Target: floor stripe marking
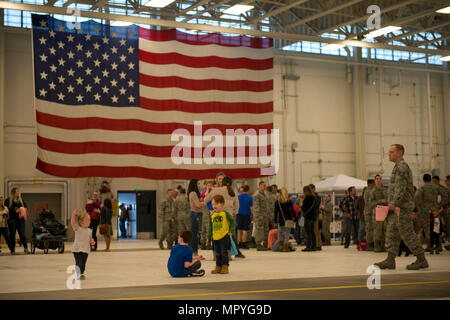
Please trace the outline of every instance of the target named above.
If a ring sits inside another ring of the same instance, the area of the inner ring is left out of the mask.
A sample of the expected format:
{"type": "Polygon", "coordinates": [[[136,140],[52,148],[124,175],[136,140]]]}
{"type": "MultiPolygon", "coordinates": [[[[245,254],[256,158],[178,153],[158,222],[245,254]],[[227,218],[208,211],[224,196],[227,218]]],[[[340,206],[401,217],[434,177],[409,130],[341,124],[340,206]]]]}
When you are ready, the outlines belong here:
{"type": "MultiPolygon", "coordinates": [[[[186,294],[182,294],[162,296],[139,297],[131,298],[127,298],[107,299],[110,300],[133,300],[154,299],[171,298],[188,297],[211,296],[223,295],[244,294],[260,293],[283,292],[302,291],[325,290],[339,289],[360,288],[364,288],[368,285],[355,285],[353,286],[340,286],[328,287],[306,288],[277,289],[265,290],[241,291],[226,292],[210,293],[186,294]]],[[[384,284],[379,285],[382,287],[395,286],[417,285],[430,284],[437,284],[450,283],[450,281],[431,281],[429,282],[398,283],[384,284]]]]}

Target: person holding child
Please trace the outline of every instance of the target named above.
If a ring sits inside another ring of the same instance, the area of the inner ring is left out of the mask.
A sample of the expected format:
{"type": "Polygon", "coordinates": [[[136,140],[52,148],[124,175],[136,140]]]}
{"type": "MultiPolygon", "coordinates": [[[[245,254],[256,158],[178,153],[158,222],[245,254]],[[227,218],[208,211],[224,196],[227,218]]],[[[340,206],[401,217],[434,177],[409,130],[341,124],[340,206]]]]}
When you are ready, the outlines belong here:
{"type": "Polygon", "coordinates": [[[193,259],[193,250],[189,245],[192,241],[193,237],[193,233],[189,230],[185,230],[179,233],[177,244],[171,250],[170,255],[167,266],[169,274],[173,277],[184,277],[203,276],[206,272],[202,269],[200,269],[203,256],[198,256],[193,259]]]}
{"type": "Polygon", "coordinates": [[[225,200],[223,196],[218,194],[213,197],[212,202],[214,212],[211,214],[210,225],[208,233],[208,238],[213,238],[213,246],[216,258],[216,267],[212,271],[213,274],[229,274],[229,265],[228,250],[230,246],[230,237],[232,236],[232,232],[235,228],[235,221],[232,215],[223,209],[225,204],[225,200]]]}
{"type": "Polygon", "coordinates": [[[85,280],[85,269],[88,256],[91,250],[91,246],[95,246],[95,242],[92,236],[92,230],[89,228],[91,221],[89,214],[85,210],[80,210],[75,209],[72,214],[71,219],[71,225],[75,233],[75,239],[73,243],[72,250],[75,260],[76,266],[77,278],[81,280],[85,280]]]}

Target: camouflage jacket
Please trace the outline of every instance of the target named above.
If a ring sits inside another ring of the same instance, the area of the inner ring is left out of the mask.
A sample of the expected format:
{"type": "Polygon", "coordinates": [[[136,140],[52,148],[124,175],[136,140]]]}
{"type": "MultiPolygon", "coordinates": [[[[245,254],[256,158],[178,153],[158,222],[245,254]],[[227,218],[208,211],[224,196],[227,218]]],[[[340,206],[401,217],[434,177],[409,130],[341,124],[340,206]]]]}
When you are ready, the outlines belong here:
{"type": "Polygon", "coordinates": [[[387,201],[388,195],[386,190],[383,185],[380,187],[376,186],[371,190],[370,194],[369,203],[369,209],[371,212],[375,209],[377,205],[381,205],[382,204],[381,199],[386,199],[387,201]]]}
{"type": "Polygon", "coordinates": [[[412,171],[402,157],[395,165],[392,172],[389,186],[388,191],[388,203],[400,208],[414,208],[414,193],[413,178],[412,171]]]}
{"type": "Polygon", "coordinates": [[[176,216],[178,217],[179,215],[188,214],[190,209],[190,206],[189,201],[186,195],[184,194],[179,195],[174,201],[175,202],[175,206],[176,216]]]}
{"type": "Polygon", "coordinates": [[[364,194],[364,201],[365,205],[364,210],[365,213],[369,213],[370,211],[370,201],[371,193],[373,189],[373,188],[371,189],[367,188],[364,194]]]}
{"type": "Polygon", "coordinates": [[[268,214],[272,216],[274,216],[275,206],[275,204],[277,200],[277,195],[272,193],[268,195],[267,196],[268,210],[268,214]]]}
{"type": "Polygon", "coordinates": [[[322,209],[323,215],[323,217],[326,219],[332,219],[333,207],[333,203],[330,201],[326,202],[325,201],[324,208],[322,209]]]}
{"type": "Polygon", "coordinates": [[[253,198],[254,216],[256,218],[260,216],[267,216],[269,215],[268,206],[268,199],[266,195],[259,190],[254,194],[253,198]]]}
{"type": "Polygon", "coordinates": [[[160,205],[158,217],[160,221],[161,220],[166,221],[170,219],[176,219],[176,207],[175,200],[170,201],[166,199],[162,201],[160,205]]]}
{"type": "Polygon", "coordinates": [[[439,187],[441,199],[440,201],[440,205],[444,208],[448,207],[449,205],[449,201],[450,193],[449,195],[450,189],[447,187],[443,186],[439,184],[440,185],[436,185],[439,187]]]}
{"type": "Polygon", "coordinates": [[[429,210],[433,207],[438,209],[438,196],[440,193],[440,187],[430,182],[425,182],[424,185],[417,189],[415,196],[415,206],[419,208],[419,210],[426,208],[429,210]]]}

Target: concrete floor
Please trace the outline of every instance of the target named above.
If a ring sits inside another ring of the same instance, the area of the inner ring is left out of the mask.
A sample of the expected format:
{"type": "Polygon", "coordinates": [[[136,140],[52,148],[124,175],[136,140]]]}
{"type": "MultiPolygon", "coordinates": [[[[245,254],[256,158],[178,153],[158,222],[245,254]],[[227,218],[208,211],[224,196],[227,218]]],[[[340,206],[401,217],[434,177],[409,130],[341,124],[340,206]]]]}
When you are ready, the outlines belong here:
{"type": "MultiPolygon", "coordinates": [[[[206,258],[202,263],[207,275],[197,278],[170,278],[166,268],[169,250],[160,250],[156,240],[121,240],[112,242],[112,252],[93,251],[89,256],[86,270],[87,280],[81,281],[81,290],[68,290],[66,282],[71,275],[66,273],[67,268],[74,263],[71,247],[71,243],[66,243],[66,251],[63,255],[51,250],[48,255],[38,248],[35,255],[23,255],[21,248],[17,248],[18,255],[10,256],[5,248],[0,256],[0,300],[11,299],[179,299],[183,300],[196,299],[251,299],[255,300],[278,299],[450,299],[450,251],[445,250],[439,255],[426,255],[430,265],[428,269],[417,271],[406,270],[406,265],[414,261],[414,256],[396,258],[397,270],[382,270],[381,275],[381,289],[368,290],[366,283],[368,278],[367,267],[385,258],[386,253],[358,252],[354,246],[346,249],[339,245],[323,247],[323,251],[313,252],[300,252],[301,247],[290,253],[258,252],[254,249],[244,251],[246,259],[232,259],[230,266],[230,275],[213,275],[209,272],[215,267],[211,251],[200,251],[206,258]]],[[[104,242],[100,240],[99,249],[104,248],[104,242]]]]}

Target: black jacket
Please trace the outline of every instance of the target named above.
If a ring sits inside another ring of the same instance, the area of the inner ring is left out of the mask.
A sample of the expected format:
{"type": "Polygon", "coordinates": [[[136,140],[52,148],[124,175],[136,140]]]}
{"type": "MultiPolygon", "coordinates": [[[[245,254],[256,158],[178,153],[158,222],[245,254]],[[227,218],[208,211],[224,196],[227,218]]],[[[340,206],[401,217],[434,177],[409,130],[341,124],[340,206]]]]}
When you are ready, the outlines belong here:
{"type": "Polygon", "coordinates": [[[305,219],[315,221],[316,219],[315,211],[314,209],[316,205],[315,204],[315,197],[313,196],[307,196],[304,200],[302,206],[302,215],[303,215],[305,219]]]}
{"type": "MultiPolygon", "coordinates": [[[[12,220],[19,221],[19,216],[17,212],[16,214],[16,209],[22,207],[22,205],[18,202],[13,201],[13,199],[11,198],[7,198],[4,203],[4,205],[8,207],[9,213],[9,219],[12,220]]],[[[27,208],[27,207],[24,200],[23,203],[23,207],[27,208]]]]}
{"type": "Polygon", "coordinates": [[[290,199],[289,201],[284,203],[280,203],[278,199],[275,203],[274,212],[274,223],[278,223],[281,226],[285,226],[285,219],[287,220],[291,220],[295,219],[296,215],[294,210],[292,201],[290,199]],[[284,219],[283,217],[284,214],[284,219]]]}

